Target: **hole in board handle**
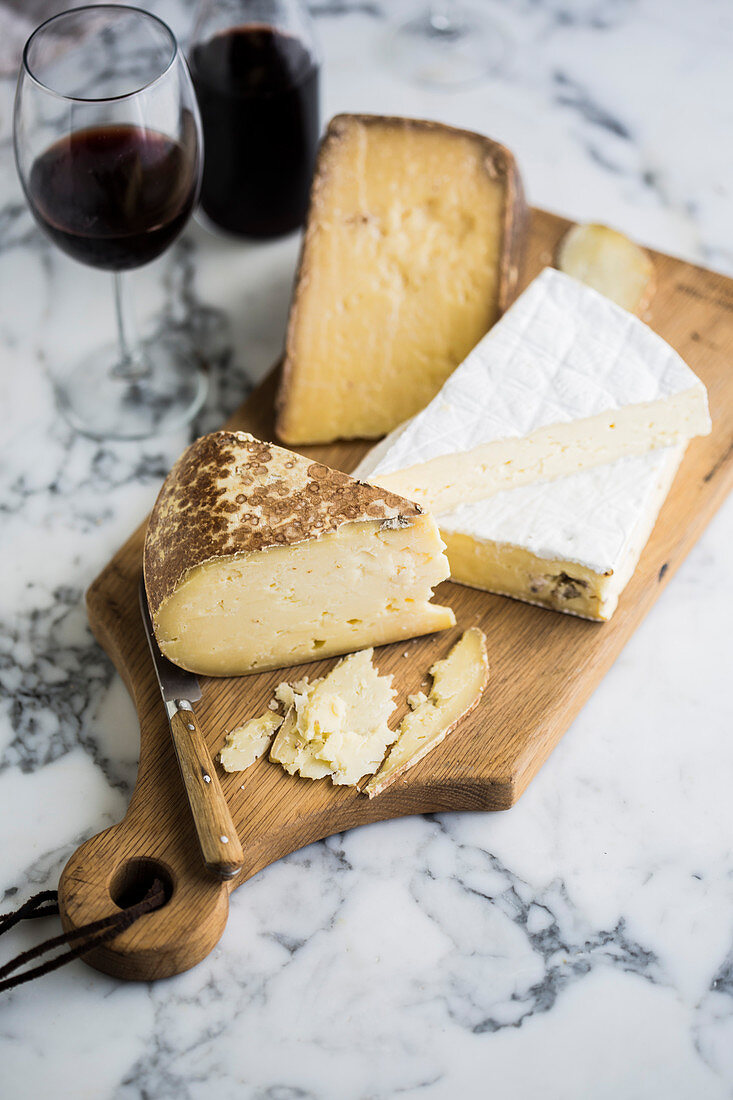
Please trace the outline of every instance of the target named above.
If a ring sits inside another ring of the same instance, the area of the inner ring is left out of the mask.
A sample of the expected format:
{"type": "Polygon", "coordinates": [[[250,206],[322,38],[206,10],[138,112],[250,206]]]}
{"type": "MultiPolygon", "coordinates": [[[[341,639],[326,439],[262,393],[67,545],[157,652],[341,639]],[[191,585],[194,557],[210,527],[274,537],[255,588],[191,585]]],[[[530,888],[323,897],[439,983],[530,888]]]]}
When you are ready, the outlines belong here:
{"type": "Polygon", "coordinates": [[[109,892],[113,902],[122,910],[129,908],[143,899],[153,884],[156,878],[163,883],[166,905],[174,893],[173,880],[169,870],[157,860],[146,857],[127,859],[115,871],[110,881],[109,892]]]}

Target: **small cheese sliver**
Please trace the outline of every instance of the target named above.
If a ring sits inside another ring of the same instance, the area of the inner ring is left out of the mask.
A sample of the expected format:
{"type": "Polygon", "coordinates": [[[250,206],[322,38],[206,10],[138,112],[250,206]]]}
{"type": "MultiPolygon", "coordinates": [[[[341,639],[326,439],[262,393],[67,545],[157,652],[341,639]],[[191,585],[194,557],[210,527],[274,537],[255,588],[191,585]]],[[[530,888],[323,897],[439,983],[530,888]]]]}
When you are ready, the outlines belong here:
{"type": "Polygon", "coordinates": [[[397,738],[380,770],[362,790],[371,798],[381,793],[443,740],[448,733],[478,704],[488,679],[489,670],[485,636],[480,629],[473,627],[466,631],[444,659],[437,662],[429,670],[434,682],[427,699],[418,703],[413,710],[405,716],[397,732],[397,738]]]}
{"type": "Polygon", "coordinates": [[[641,316],[648,307],[654,294],[656,282],[654,265],[649,253],[623,234],[602,224],[574,225],[562,240],[558,252],[558,269],[596,290],[629,311],[641,316]]]}
{"type": "Polygon", "coordinates": [[[302,691],[277,691],[278,697],[292,699],[291,704],[270,752],[270,760],[281,764],[288,773],[311,779],[330,777],[335,785],[355,785],[364,776],[376,771],[383,759],[387,748],[398,735],[386,725],[394,709],[394,694],[391,676],[381,676],[372,663],[373,649],[368,649],[343,658],[327,676],[312,683],[296,685],[302,691]]]}
{"type": "Polygon", "coordinates": [[[270,745],[273,735],[282,725],[283,717],[269,709],[262,715],[246,722],[229,733],[225,744],[220,754],[220,761],[225,771],[232,772],[244,770],[261,757],[270,745]]]}

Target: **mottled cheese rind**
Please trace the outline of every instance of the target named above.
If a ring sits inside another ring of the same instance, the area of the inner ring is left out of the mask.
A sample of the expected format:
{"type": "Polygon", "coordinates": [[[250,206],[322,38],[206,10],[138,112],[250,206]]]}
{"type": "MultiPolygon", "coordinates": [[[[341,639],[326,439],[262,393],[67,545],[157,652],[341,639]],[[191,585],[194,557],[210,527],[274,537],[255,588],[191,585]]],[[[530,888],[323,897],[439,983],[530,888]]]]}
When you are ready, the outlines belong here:
{"type": "Polygon", "coordinates": [[[449,627],[455,622],[451,609],[430,603],[433,587],[448,576],[448,566],[435,520],[413,504],[288,451],[242,433],[220,432],[196,441],[177,464],[162,489],[149,523],[144,552],[145,581],[156,637],[162,652],[173,662],[200,675],[228,676],[277,668],[391,642],[449,627]]]}
{"type": "Polygon", "coordinates": [[[277,427],[279,437],[290,443],[328,442],[337,438],[378,437],[427,404],[445,380],[511,301],[515,292],[528,217],[520,180],[511,152],[487,138],[432,122],[374,116],[341,115],[331,121],[322,144],[314,179],[310,211],[289,323],[277,427]]]}
{"type": "Polygon", "coordinates": [[[405,717],[400,724],[395,741],[379,771],[362,790],[371,798],[381,793],[443,741],[462,719],[474,709],[480,700],[488,680],[489,670],[485,635],[478,627],[468,628],[446,657],[434,664],[429,671],[433,681],[429,696],[423,701],[413,700],[417,704],[405,717]]]}
{"type": "Polygon", "coordinates": [[[422,509],[388,491],[375,489],[331,468],[245,433],[222,430],[200,437],[181,455],[163,484],[147,525],[144,553],[145,586],[153,619],[164,601],[192,568],[214,559],[291,544],[322,536],[353,520],[406,520],[419,515],[422,509]]]}

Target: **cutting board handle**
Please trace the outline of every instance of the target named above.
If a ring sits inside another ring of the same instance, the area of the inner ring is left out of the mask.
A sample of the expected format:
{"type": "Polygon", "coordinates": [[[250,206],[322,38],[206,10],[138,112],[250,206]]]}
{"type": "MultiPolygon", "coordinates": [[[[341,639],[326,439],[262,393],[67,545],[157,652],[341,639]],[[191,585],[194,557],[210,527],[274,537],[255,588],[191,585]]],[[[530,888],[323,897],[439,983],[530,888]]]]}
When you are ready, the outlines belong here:
{"type": "Polygon", "coordinates": [[[210,953],[224,931],[228,914],[229,887],[203,867],[177,866],[177,852],[162,854],[135,825],[134,814],[122,822],[92,837],[76,850],[65,867],[59,885],[59,907],[64,931],[70,931],[118,912],[142,899],[156,877],[162,881],[168,899],[163,907],[142,917],[112,941],[88,953],[83,959],[97,969],[114,977],[132,980],[147,980],[171,976],[194,966],[210,953]]]}

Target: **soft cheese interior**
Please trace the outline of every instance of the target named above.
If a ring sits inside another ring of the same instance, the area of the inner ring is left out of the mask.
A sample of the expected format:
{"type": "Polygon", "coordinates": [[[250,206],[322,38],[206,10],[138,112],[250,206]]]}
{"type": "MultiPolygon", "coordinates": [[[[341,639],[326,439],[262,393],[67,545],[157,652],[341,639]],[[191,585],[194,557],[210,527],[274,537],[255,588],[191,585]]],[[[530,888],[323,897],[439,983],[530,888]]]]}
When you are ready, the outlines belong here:
{"type": "Polygon", "coordinates": [[[710,431],[706,389],[677,353],[641,321],[591,289],[549,267],[540,274],[448,380],[436,398],[382,448],[370,473],[371,482],[397,492],[439,515],[501,491],[611,463],[618,458],[671,446],[710,431]]]}
{"type": "Polygon", "coordinates": [[[212,560],[194,568],[158,612],[155,632],[162,651],[174,662],[201,674],[222,676],[267,670],[397,641],[450,627],[455,620],[451,609],[430,603],[433,587],[447,577],[447,565],[433,517],[424,515],[390,527],[390,521],[365,521],[343,525],[320,538],[212,560]]]}
{"type": "Polygon", "coordinates": [[[446,543],[452,578],[458,582],[591,619],[609,620],[646,544],[684,453],[682,445],[629,458],[560,479],[496,494],[486,501],[466,505],[438,519],[446,543]]]}

